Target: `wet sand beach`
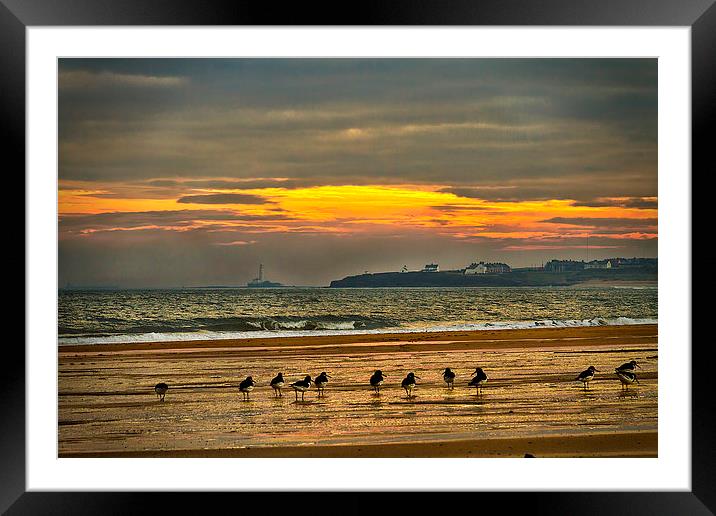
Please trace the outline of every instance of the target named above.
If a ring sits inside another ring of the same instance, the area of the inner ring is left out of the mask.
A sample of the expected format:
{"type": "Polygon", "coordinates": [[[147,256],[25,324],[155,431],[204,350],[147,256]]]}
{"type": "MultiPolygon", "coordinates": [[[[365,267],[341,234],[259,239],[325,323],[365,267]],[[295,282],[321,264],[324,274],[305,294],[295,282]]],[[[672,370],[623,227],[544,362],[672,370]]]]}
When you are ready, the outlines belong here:
{"type": "Polygon", "coordinates": [[[160,458],[172,457],[191,458],[390,458],[449,458],[474,457],[478,458],[523,457],[528,453],[536,457],[567,457],[576,458],[599,457],[656,457],[658,439],[656,432],[646,431],[629,432],[525,437],[506,439],[495,438],[490,439],[452,440],[380,444],[284,446],[268,446],[214,449],[132,451],[96,453],[73,453],[62,456],[70,457],[119,458],[123,457],[160,458]]]}
{"type": "Polygon", "coordinates": [[[594,457],[656,457],[658,369],[656,324],[543,329],[346,335],[341,336],[60,346],[59,351],[58,445],[60,457],[144,457],[521,457],[528,453],[539,456],[594,457]],[[275,398],[268,382],[281,370],[288,383],[326,370],[333,378],[320,399],[313,387],[298,404],[289,387],[281,398],[275,398]],[[640,363],[639,384],[624,391],[613,371],[615,366],[634,358],[640,363]],[[481,395],[466,386],[475,367],[483,367],[489,378],[481,395]],[[399,383],[410,370],[421,376],[413,398],[407,398],[399,383]],[[367,380],[374,369],[382,369],[388,377],[379,396],[371,391],[367,380]],[[600,370],[586,392],[574,377],[591,364],[600,370]],[[248,401],[242,401],[237,385],[249,374],[259,383],[248,401]],[[442,382],[442,370],[449,366],[458,373],[453,391],[442,382]],[[159,382],[170,384],[165,402],[159,402],[152,387],[159,382]]]}

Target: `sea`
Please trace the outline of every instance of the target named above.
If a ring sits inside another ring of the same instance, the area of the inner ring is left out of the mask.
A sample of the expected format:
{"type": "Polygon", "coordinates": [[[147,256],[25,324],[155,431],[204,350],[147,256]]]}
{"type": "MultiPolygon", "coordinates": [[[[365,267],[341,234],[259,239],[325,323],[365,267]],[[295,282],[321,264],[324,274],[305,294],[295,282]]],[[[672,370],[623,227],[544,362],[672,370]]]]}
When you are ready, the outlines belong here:
{"type": "Polygon", "coordinates": [[[658,322],[658,289],[654,286],[599,287],[379,288],[351,289],[315,288],[246,288],[86,290],[62,289],[58,292],[58,345],[227,339],[353,334],[510,329],[525,328],[641,324],[658,322]]]}

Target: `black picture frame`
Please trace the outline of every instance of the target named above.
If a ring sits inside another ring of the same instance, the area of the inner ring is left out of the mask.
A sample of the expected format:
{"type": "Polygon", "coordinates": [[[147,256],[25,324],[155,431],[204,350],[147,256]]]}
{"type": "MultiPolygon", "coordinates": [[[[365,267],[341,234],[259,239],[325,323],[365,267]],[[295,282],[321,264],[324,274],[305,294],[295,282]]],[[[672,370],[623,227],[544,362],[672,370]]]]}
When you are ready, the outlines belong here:
{"type": "MultiPolygon", "coordinates": [[[[713,122],[716,103],[716,8],[713,0],[493,0],[360,2],[352,5],[337,3],[329,5],[300,3],[273,5],[267,2],[192,0],[0,0],[0,139],[4,163],[15,163],[14,170],[25,170],[25,72],[26,26],[184,25],[464,25],[651,26],[682,26],[691,28],[692,114],[692,171],[699,170],[700,181],[708,172],[706,168],[713,161],[708,126],[713,122]]],[[[449,499],[455,508],[498,504],[501,512],[522,509],[534,514],[673,514],[713,514],[716,510],[715,478],[716,450],[710,439],[713,431],[714,395],[709,385],[708,341],[704,345],[692,345],[692,492],[519,493],[479,493],[449,499]]],[[[0,436],[0,509],[10,514],[104,514],[141,513],[149,511],[154,503],[160,503],[162,513],[189,512],[198,501],[187,493],[127,493],[25,492],[25,351],[6,343],[7,363],[16,365],[2,370],[2,432],[0,436]]],[[[235,503],[227,497],[241,496],[241,508],[256,504],[288,508],[288,496],[294,511],[316,506],[305,499],[308,494],[272,493],[269,503],[264,493],[212,494],[214,503],[235,503]]],[[[366,512],[378,502],[386,513],[384,496],[377,502],[373,493],[348,493],[341,496],[341,512],[366,512]]],[[[25,267],[24,247],[9,257],[8,267],[17,270],[25,267]]],[[[402,509],[423,504],[424,493],[414,493],[401,499],[402,509]]],[[[708,306],[700,308],[694,302],[691,321],[705,319],[708,306]]],[[[702,223],[694,214],[692,236],[702,223]]],[[[705,196],[704,188],[695,194],[705,196]]]]}

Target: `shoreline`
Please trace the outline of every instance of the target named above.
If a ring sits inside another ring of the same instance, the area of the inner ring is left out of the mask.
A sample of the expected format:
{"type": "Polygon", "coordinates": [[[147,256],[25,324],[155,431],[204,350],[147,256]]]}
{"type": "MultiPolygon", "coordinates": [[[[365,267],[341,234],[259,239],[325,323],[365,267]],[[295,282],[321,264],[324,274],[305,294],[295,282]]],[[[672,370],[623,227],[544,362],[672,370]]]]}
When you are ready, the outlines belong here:
{"type": "Polygon", "coordinates": [[[197,353],[203,352],[222,353],[238,353],[275,352],[286,354],[311,352],[318,354],[418,351],[498,350],[515,348],[530,349],[565,347],[592,347],[607,346],[611,342],[621,345],[630,344],[642,346],[646,344],[656,344],[658,336],[658,324],[636,324],[630,325],[589,326],[575,327],[454,331],[355,334],[323,336],[301,336],[237,339],[193,340],[150,342],[132,342],[108,344],[83,344],[58,346],[58,356],[67,357],[79,354],[94,354],[101,356],[130,352],[147,353],[164,353],[168,352],[197,353]]]}
{"type": "Polygon", "coordinates": [[[656,431],[627,431],[584,434],[505,438],[471,439],[396,443],[284,446],[258,446],[238,448],[116,451],[106,452],[60,453],[59,458],[272,458],[471,458],[507,457],[522,458],[527,452],[538,458],[559,457],[579,458],[584,457],[605,457],[656,458],[658,454],[658,436],[656,431]]]}

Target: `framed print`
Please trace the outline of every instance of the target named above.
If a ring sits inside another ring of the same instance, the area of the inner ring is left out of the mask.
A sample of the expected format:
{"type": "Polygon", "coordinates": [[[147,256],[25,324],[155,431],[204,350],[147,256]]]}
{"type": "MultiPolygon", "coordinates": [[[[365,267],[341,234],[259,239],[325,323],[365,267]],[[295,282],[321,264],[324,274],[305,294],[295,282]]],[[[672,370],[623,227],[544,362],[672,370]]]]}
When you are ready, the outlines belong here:
{"type": "MultiPolygon", "coordinates": [[[[713,454],[707,440],[711,403],[702,349],[692,341],[691,264],[691,168],[708,161],[704,127],[712,111],[714,8],[707,2],[617,9],[555,4],[537,11],[520,1],[508,15],[498,4],[362,12],[344,28],[342,20],[293,19],[313,26],[278,27],[293,13],[243,15],[218,2],[213,10],[186,2],[171,9],[110,3],[88,6],[8,2],[2,7],[4,90],[8,150],[26,171],[26,349],[7,376],[2,508],[20,514],[51,506],[73,513],[132,506],[139,495],[89,491],[474,491],[497,498],[495,491],[528,491],[507,504],[547,503],[563,512],[710,512],[713,454]]],[[[354,495],[355,507],[370,507],[370,497],[354,495]]]]}

